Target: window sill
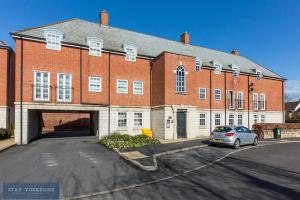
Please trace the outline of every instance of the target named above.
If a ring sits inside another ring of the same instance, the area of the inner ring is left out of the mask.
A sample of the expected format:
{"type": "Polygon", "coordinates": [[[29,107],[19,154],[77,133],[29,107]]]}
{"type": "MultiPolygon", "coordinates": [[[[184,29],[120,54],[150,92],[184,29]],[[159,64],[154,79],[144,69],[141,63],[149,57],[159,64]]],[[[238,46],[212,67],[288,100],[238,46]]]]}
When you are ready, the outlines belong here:
{"type": "Polygon", "coordinates": [[[176,92],[175,94],[183,95],[187,95],[187,93],[185,92],[176,92]]]}
{"type": "Polygon", "coordinates": [[[119,127],[118,126],[117,131],[127,131],[128,129],[128,127],[119,127]]]}

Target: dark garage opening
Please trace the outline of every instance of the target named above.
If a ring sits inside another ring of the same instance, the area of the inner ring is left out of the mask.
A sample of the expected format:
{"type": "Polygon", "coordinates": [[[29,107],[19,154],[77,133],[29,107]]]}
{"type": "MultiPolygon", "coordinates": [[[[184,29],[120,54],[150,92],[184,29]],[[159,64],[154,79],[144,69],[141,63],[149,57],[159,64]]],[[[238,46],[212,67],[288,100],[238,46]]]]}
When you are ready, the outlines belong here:
{"type": "Polygon", "coordinates": [[[67,137],[93,136],[97,135],[98,123],[98,116],[97,112],[93,112],[67,111],[53,111],[39,110],[41,111],[36,110],[35,112],[37,117],[37,133],[36,137],[32,137],[32,141],[41,138],[67,137]]]}

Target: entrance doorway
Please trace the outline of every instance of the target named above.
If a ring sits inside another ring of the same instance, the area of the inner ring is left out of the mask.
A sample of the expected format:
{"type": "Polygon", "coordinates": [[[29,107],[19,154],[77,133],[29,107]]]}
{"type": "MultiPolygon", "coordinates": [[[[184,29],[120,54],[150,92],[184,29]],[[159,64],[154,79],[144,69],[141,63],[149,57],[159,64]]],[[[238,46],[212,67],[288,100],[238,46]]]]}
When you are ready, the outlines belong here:
{"type": "Polygon", "coordinates": [[[177,111],[177,138],[186,138],[186,111],[184,110],[179,110],[181,111],[177,111]]]}

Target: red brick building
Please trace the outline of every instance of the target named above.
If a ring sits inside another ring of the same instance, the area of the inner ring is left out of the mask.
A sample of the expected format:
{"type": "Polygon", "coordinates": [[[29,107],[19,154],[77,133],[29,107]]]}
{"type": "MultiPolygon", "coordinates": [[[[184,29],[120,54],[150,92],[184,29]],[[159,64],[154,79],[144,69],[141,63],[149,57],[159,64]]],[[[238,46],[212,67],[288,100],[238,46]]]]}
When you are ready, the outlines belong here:
{"type": "Polygon", "coordinates": [[[165,139],[175,139],[179,137],[191,138],[201,136],[207,136],[214,126],[228,124],[239,124],[250,127],[253,123],[266,122],[283,122],[284,114],[284,80],[281,76],[258,64],[240,55],[237,50],[227,53],[191,45],[189,33],[184,32],[178,42],[113,27],[108,24],[108,12],[102,11],[100,17],[100,23],[94,23],[79,19],[73,19],[39,27],[13,32],[12,36],[16,42],[16,116],[16,143],[26,143],[39,134],[41,127],[41,116],[43,112],[86,113],[90,114],[91,122],[91,133],[101,137],[115,133],[140,134],[143,127],[152,129],[155,137],[165,139]]]}
{"type": "Polygon", "coordinates": [[[0,39],[0,72],[1,70],[0,77],[0,128],[5,128],[9,129],[14,123],[14,85],[15,80],[14,79],[14,67],[15,55],[13,50],[7,45],[2,41],[0,39]]]}

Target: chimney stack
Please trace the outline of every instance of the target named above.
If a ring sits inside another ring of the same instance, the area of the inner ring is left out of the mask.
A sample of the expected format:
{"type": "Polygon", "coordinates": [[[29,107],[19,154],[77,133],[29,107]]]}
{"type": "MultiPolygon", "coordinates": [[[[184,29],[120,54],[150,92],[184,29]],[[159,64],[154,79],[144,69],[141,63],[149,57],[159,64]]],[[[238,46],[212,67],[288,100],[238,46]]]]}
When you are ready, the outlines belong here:
{"type": "Polygon", "coordinates": [[[184,32],[181,36],[181,42],[184,44],[190,44],[190,36],[188,32],[184,32]]]}
{"type": "Polygon", "coordinates": [[[231,52],[231,54],[239,56],[240,54],[240,53],[237,49],[233,49],[231,52]]]}
{"type": "Polygon", "coordinates": [[[109,16],[107,11],[104,10],[100,12],[100,25],[103,26],[108,26],[108,22],[109,16]]]}

